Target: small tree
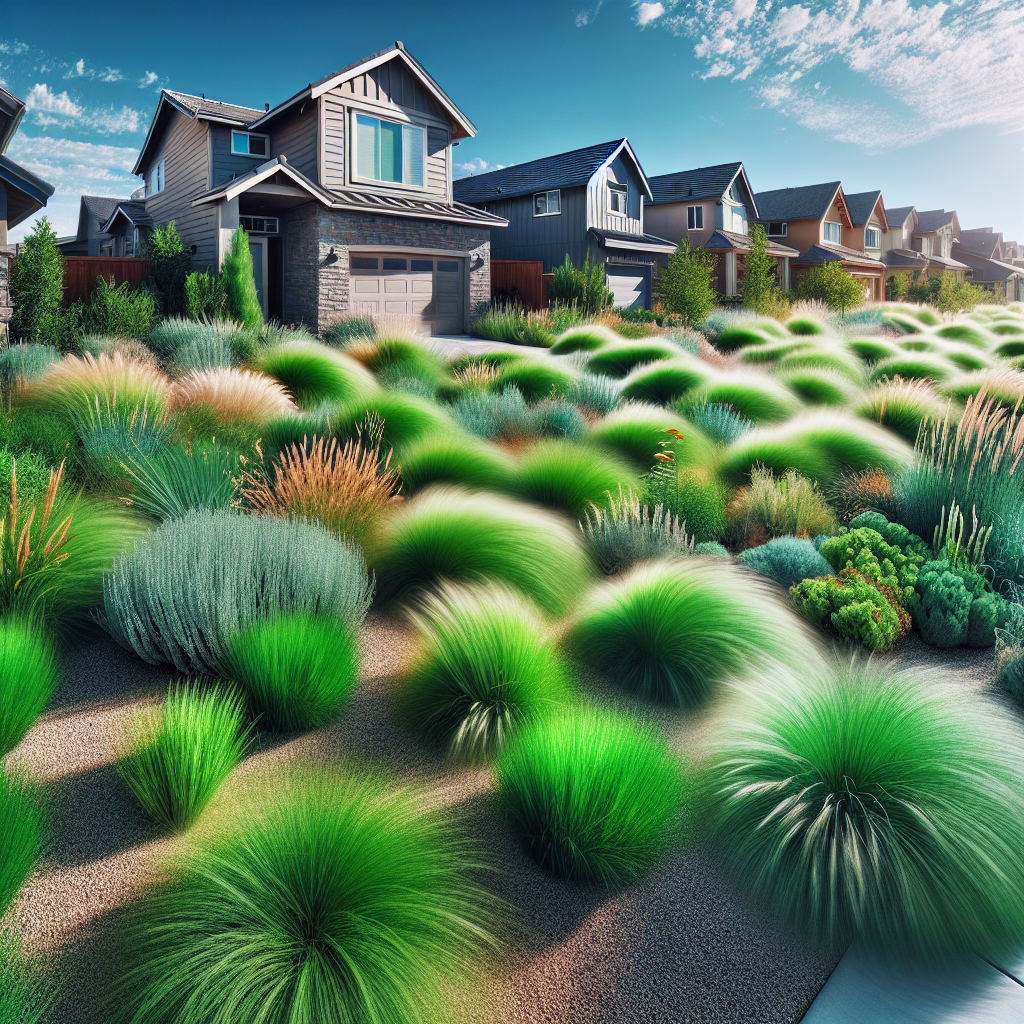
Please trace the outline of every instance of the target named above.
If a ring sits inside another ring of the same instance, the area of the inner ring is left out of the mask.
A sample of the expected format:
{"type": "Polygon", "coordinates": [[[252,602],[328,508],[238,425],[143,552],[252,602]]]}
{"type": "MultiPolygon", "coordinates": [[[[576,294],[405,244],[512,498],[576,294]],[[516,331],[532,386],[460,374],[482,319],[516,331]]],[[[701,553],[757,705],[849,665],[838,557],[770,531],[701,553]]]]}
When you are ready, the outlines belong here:
{"type": "Polygon", "coordinates": [[[186,311],[186,302],[184,290],[185,281],[192,269],[192,252],[185,246],[176,229],[175,222],[171,221],[163,227],[158,227],[147,236],[140,247],[141,254],[152,263],[151,288],[164,315],[183,315],[186,311]]]}
{"type": "Polygon", "coordinates": [[[37,220],[32,232],[27,237],[13,263],[10,290],[13,312],[10,325],[13,334],[23,341],[46,344],[62,348],[67,347],[66,329],[63,300],[63,291],[65,267],[63,255],[57,246],[57,237],[46,216],[37,220]]]}
{"type": "Polygon", "coordinates": [[[863,288],[842,266],[839,261],[828,261],[811,268],[804,278],[797,290],[799,297],[824,301],[830,309],[836,309],[841,311],[858,306],[863,300],[863,288]]]}
{"type": "Polygon", "coordinates": [[[591,264],[588,252],[582,269],[577,269],[567,253],[564,265],[554,267],[551,283],[549,287],[549,296],[555,303],[577,307],[583,315],[591,315],[611,306],[613,301],[613,293],[608,289],[605,266],[601,263],[591,264]]]}
{"type": "Polygon", "coordinates": [[[973,310],[975,306],[985,300],[986,294],[984,289],[966,280],[957,282],[954,273],[946,271],[942,275],[934,303],[941,312],[953,314],[973,310]]]}
{"type": "Polygon", "coordinates": [[[659,275],[658,284],[659,298],[668,312],[682,315],[686,326],[699,326],[705,319],[718,302],[718,296],[711,283],[716,261],[715,255],[700,249],[693,249],[688,238],[683,240],[669,259],[667,268],[659,275]]]}
{"type": "Polygon", "coordinates": [[[895,273],[889,276],[886,282],[886,298],[891,301],[900,301],[906,294],[909,283],[906,271],[901,273],[895,273]]]}
{"type": "Polygon", "coordinates": [[[263,325],[264,321],[255,281],[253,265],[248,236],[244,229],[240,226],[232,237],[231,248],[224,258],[222,270],[229,314],[251,330],[259,330],[263,325]]]}
{"type": "Polygon", "coordinates": [[[768,240],[764,227],[756,224],[750,228],[751,248],[745,259],[745,278],[743,284],[743,298],[744,306],[759,311],[769,304],[772,294],[776,289],[776,261],[767,251],[768,240]]]}

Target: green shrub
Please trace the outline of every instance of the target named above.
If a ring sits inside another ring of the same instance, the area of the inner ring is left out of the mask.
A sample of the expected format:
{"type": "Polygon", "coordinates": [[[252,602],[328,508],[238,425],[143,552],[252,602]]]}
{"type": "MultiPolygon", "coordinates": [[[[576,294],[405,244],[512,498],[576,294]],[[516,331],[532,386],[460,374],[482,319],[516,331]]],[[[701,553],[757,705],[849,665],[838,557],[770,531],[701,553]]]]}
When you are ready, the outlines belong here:
{"type": "Polygon", "coordinates": [[[644,481],[641,494],[643,503],[651,507],[661,505],[680,520],[690,536],[700,542],[720,540],[726,530],[726,513],[729,491],[718,479],[697,468],[691,469],[674,462],[670,464],[659,463],[644,481]]]}
{"type": "Polygon", "coordinates": [[[345,402],[362,400],[378,391],[378,386],[371,373],[364,367],[348,356],[316,343],[289,342],[269,349],[259,357],[259,369],[282,383],[301,407],[310,408],[326,402],[345,402]]]}
{"type": "Polygon", "coordinates": [[[823,301],[832,310],[845,311],[859,306],[864,300],[863,286],[848,273],[839,260],[826,262],[811,267],[797,284],[795,289],[798,298],[823,301]]]}
{"type": "Polygon", "coordinates": [[[57,236],[44,215],[38,219],[20,247],[18,257],[11,265],[10,286],[10,302],[13,308],[10,323],[11,335],[24,342],[46,344],[65,351],[76,349],[78,329],[70,312],[64,309],[63,292],[65,267],[63,256],[57,246],[57,236]]]}
{"type": "Polygon", "coordinates": [[[224,674],[246,694],[251,709],[263,727],[282,732],[317,728],[338,719],[343,713],[358,682],[358,654],[356,641],[352,631],[332,618],[304,613],[293,614],[283,613],[242,625],[241,629],[229,639],[222,667],[224,674]]]}
{"type": "Polygon", "coordinates": [[[38,788],[22,773],[8,768],[7,772],[0,771],[0,821],[4,822],[0,834],[0,917],[6,912],[44,850],[46,834],[46,821],[38,788]]]}
{"type": "Polygon", "coordinates": [[[1008,714],[979,696],[942,687],[926,676],[895,675],[890,667],[857,663],[826,681],[766,693],[719,748],[713,766],[720,836],[736,874],[788,924],[843,949],[851,940],[895,958],[922,957],[974,961],[977,954],[995,960],[1018,947],[1024,924],[1024,863],[1019,854],[1024,819],[1024,784],[1020,764],[1021,728],[1008,714]]]}
{"type": "Polygon", "coordinates": [[[549,285],[549,296],[553,303],[572,307],[585,317],[599,312],[613,304],[613,294],[607,286],[606,268],[603,262],[591,263],[588,251],[583,267],[578,270],[567,253],[564,264],[552,266],[552,279],[549,285]]]}
{"type": "Polygon", "coordinates": [[[56,362],[60,359],[60,352],[49,344],[12,344],[0,353],[0,383],[6,389],[11,390],[20,382],[31,381],[43,375],[56,362]]]}
{"type": "Polygon", "coordinates": [[[227,510],[190,510],[182,518],[170,520],[137,544],[133,552],[119,559],[103,583],[104,610],[103,625],[120,644],[152,664],[171,663],[182,672],[217,675],[230,637],[244,625],[275,613],[304,611],[335,617],[353,631],[360,627],[372,594],[361,553],[320,527],[295,520],[246,515],[227,510]]]}
{"type": "Polygon", "coordinates": [[[508,490],[515,465],[514,460],[499,448],[449,432],[444,434],[429,436],[405,449],[399,464],[404,493],[410,495],[434,484],[455,484],[471,490],[508,490]]]}
{"type": "Polygon", "coordinates": [[[353,341],[375,338],[377,332],[375,323],[371,315],[351,315],[335,321],[322,335],[322,340],[325,344],[335,347],[343,347],[353,341]]]}
{"type": "Polygon", "coordinates": [[[1003,628],[1010,615],[1010,603],[993,591],[985,577],[963,565],[953,566],[946,558],[927,561],[921,567],[915,583],[921,599],[913,609],[914,622],[926,642],[943,649],[964,645],[975,647],[990,647],[996,642],[996,630],[1003,628]]]}
{"type": "Polygon", "coordinates": [[[661,362],[653,367],[641,366],[634,369],[623,381],[620,393],[623,399],[665,405],[691,393],[710,379],[713,371],[708,365],[698,360],[687,357],[679,357],[673,360],[661,362]]]}
{"type": "Polygon", "coordinates": [[[151,268],[149,284],[158,299],[160,310],[164,315],[179,315],[185,313],[187,308],[186,284],[192,269],[192,247],[186,247],[175,226],[175,221],[162,226],[158,226],[145,234],[139,254],[149,260],[151,268]]]}
{"type": "Polygon", "coordinates": [[[11,617],[0,619],[0,760],[17,746],[45,708],[57,687],[57,665],[55,652],[39,630],[27,622],[11,617]]]}
{"type": "Polygon", "coordinates": [[[173,685],[161,706],[137,714],[124,740],[125,752],[115,767],[119,776],[147,814],[162,826],[173,831],[186,830],[197,819],[222,783],[244,756],[249,742],[249,732],[243,727],[244,711],[241,699],[237,694],[191,684],[173,685]]]}
{"type": "Polygon", "coordinates": [[[119,1016],[133,1024],[178,1024],[219,1021],[380,1021],[424,1024],[444,1018],[451,997],[449,985],[476,978],[496,918],[488,895],[472,877],[478,859],[443,817],[425,811],[422,797],[370,781],[319,773],[300,779],[277,779],[269,795],[190,849],[169,880],[142,900],[125,933],[119,1016]]]}
{"type": "Polygon", "coordinates": [[[1024,704],[1024,590],[1015,584],[1008,588],[1010,598],[1003,625],[996,630],[995,652],[996,680],[998,685],[1008,693],[1017,706],[1024,704]]]}
{"type": "Polygon", "coordinates": [[[920,538],[912,537],[905,546],[888,543],[879,532],[867,526],[858,526],[841,532],[820,544],[819,551],[835,570],[853,568],[873,583],[890,588],[905,608],[912,609],[918,600],[915,589],[919,571],[927,559],[926,550],[920,538]]]}
{"type": "Polygon", "coordinates": [[[766,543],[743,551],[737,556],[740,564],[788,589],[803,580],[831,575],[833,569],[817,550],[810,539],[785,536],[774,538],[766,543]]]}
{"type": "Polygon", "coordinates": [[[656,863],[677,838],[678,817],[688,794],[684,774],[669,754],[666,743],[653,727],[611,711],[592,708],[539,719],[527,727],[499,758],[496,767],[499,796],[530,855],[545,869],[566,880],[615,886],[632,884],[656,863]]]}
{"type": "Polygon", "coordinates": [[[593,427],[589,436],[595,442],[625,458],[640,472],[646,472],[655,464],[657,455],[662,452],[665,442],[671,441],[672,455],[677,465],[684,466],[703,464],[711,460],[714,454],[714,444],[699,428],[672,412],[660,407],[631,402],[607,416],[593,427]]]}
{"type": "Polygon", "coordinates": [[[181,517],[193,509],[226,509],[236,497],[236,488],[231,474],[239,465],[236,455],[220,445],[194,446],[190,449],[174,444],[163,446],[147,459],[140,451],[137,457],[128,456],[122,464],[133,484],[132,504],[146,514],[162,520],[181,517]]]}
{"type": "Polygon", "coordinates": [[[811,537],[833,533],[839,528],[835,515],[813,481],[804,478],[794,470],[789,470],[778,479],[771,472],[760,467],[754,467],[751,472],[750,484],[739,491],[729,506],[730,533],[735,541],[742,546],[759,544],[776,537],[811,537]]]}
{"type": "Polygon", "coordinates": [[[435,585],[441,579],[463,582],[500,581],[516,588],[549,613],[560,614],[581,591],[590,575],[590,566],[579,535],[556,515],[496,496],[483,494],[474,495],[452,488],[433,488],[408,502],[387,526],[374,561],[380,597],[386,601],[401,599],[418,589],[435,585]]]}
{"type": "Polygon", "coordinates": [[[621,579],[600,584],[583,603],[568,634],[567,643],[572,654],[627,689],[657,701],[690,708],[701,705],[726,678],[773,659],[786,664],[811,656],[813,649],[799,623],[780,600],[746,574],[723,560],[684,559],[642,564],[621,579]]]}
{"type": "Polygon", "coordinates": [[[227,295],[225,280],[220,275],[206,271],[188,273],[184,283],[185,305],[188,316],[195,321],[207,320],[222,316],[225,310],[227,295]]]}
{"type": "Polygon", "coordinates": [[[559,654],[546,625],[530,601],[510,589],[495,584],[470,588],[448,585],[437,595],[428,596],[412,618],[420,637],[420,652],[414,665],[401,682],[396,698],[404,717],[430,740],[443,746],[455,757],[478,760],[500,752],[525,726],[576,697],[571,673],[559,654]]]}
{"type": "Polygon", "coordinates": [[[899,610],[876,585],[853,568],[841,569],[838,575],[804,580],[790,589],[796,608],[810,623],[848,643],[861,645],[873,651],[887,651],[895,642],[903,629],[899,610]]]}
{"type": "Polygon", "coordinates": [[[132,289],[127,281],[115,286],[112,275],[109,284],[103,276],[98,276],[89,304],[84,310],[83,325],[86,330],[94,333],[120,337],[142,339],[148,336],[157,318],[156,303],[151,292],[143,288],[132,289]]]}
{"type": "Polygon", "coordinates": [[[589,373],[602,375],[614,378],[622,378],[629,374],[632,369],[641,364],[648,364],[677,357],[680,351],[673,346],[652,341],[643,343],[636,342],[605,346],[587,360],[586,368],[589,373]]]}
{"type": "Polygon", "coordinates": [[[558,366],[554,362],[537,359],[515,361],[503,366],[491,386],[493,391],[500,392],[510,385],[516,387],[528,402],[537,402],[552,396],[563,396],[574,375],[558,366]]]}
{"type": "Polygon", "coordinates": [[[534,313],[517,306],[493,306],[471,323],[470,328],[471,333],[485,339],[520,345],[547,348],[553,344],[554,336],[549,329],[548,319],[541,313],[534,313]]]}
{"type": "Polygon", "coordinates": [[[692,247],[690,238],[684,238],[675,251],[669,257],[667,267],[658,273],[655,282],[656,297],[668,312],[681,315],[685,326],[699,327],[713,310],[719,298],[712,285],[712,277],[717,261],[717,255],[702,249],[692,247]]]}
{"type": "Polygon", "coordinates": [[[230,249],[225,253],[221,272],[226,295],[226,303],[229,315],[253,332],[263,328],[264,318],[256,287],[248,235],[240,225],[232,236],[230,249]]]}

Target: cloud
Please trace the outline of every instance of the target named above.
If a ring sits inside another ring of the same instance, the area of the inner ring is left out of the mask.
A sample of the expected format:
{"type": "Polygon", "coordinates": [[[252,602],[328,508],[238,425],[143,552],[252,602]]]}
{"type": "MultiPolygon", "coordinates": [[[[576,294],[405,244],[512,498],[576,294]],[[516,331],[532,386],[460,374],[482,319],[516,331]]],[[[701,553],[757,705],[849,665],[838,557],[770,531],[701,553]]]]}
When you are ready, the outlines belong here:
{"type": "Polygon", "coordinates": [[[584,27],[592,22],[597,16],[605,0],[600,0],[591,8],[583,8],[577,12],[575,19],[575,23],[578,28],[584,27]]]}
{"type": "Polygon", "coordinates": [[[150,71],[146,71],[144,77],[139,80],[138,85],[139,88],[145,88],[153,84],[158,81],[159,77],[156,73],[150,71]]]}
{"type": "Polygon", "coordinates": [[[100,132],[109,134],[130,133],[136,133],[144,128],[144,116],[142,112],[123,105],[120,110],[116,110],[112,107],[108,109],[95,109],[88,112],[83,121],[88,127],[100,132]]]}
{"type": "Polygon", "coordinates": [[[664,5],[660,2],[643,2],[638,5],[636,21],[638,25],[642,27],[656,20],[664,15],[665,11],[664,5]]]}
{"type": "Polygon", "coordinates": [[[68,162],[83,166],[112,168],[127,172],[132,171],[138,151],[133,148],[55,138],[44,136],[29,136],[20,131],[12,141],[8,151],[11,157],[21,163],[36,161],[57,162],[68,162]]]}
{"type": "Polygon", "coordinates": [[[107,83],[112,83],[122,81],[125,77],[120,70],[107,67],[103,72],[98,75],[98,80],[107,83]]]}
{"type": "Polygon", "coordinates": [[[15,55],[20,55],[25,53],[30,49],[27,44],[16,41],[7,42],[0,42],[0,53],[15,55]]]}
{"type": "MultiPolygon", "coordinates": [[[[67,79],[78,77],[84,77],[87,73],[84,59],[79,59],[79,61],[75,64],[65,73],[64,78],[67,79]]],[[[89,71],[88,73],[91,78],[93,72],[89,71]]]]}
{"type": "Polygon", "coordinates": [[[71,99],[66,91],[56,94],[45,84],[35,84],[26,97],[25,104],[28,111],[36,110],[48,114],[59,114],[66,117],[77,118],[82,114],[82,108],[71,99]]]}
{"type": "Polygon", "coordinates": [[[477,157],[465,162],[454,164],[454,168],[458,173],[457,177],[462,177],[501,169],[509,165],[499,164],[491,164],[481,158],[477,157]]]}
{"type": "Polygon", "coordinates": [[[143,129],[145,124],[143,112],[126,106],[119,108],[87,108],[72,100],[66,91],[58,94],[54,92],[45,84],[37,84],[30,91],[26,100],[26,109],[35,112],[33,123],[44,128],[73,122],[82,128],[105,134],[136,133],[143,129]]]}

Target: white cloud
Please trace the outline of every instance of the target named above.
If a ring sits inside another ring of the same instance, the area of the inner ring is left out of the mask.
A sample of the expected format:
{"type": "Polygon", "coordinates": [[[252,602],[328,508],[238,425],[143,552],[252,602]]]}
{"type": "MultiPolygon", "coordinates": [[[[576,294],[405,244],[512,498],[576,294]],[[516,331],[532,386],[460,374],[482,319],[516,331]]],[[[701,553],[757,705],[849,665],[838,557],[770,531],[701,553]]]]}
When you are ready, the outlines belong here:
{"type": "Polygon", "coordinates": [[[592,8],[582,8],[576,15],[575,20],[576,28],[584,27],[592,22],[597,16],[605,0],[597,0],[597,2],[592,8]]]}
{"type": "Polygon", "coordinates": [[[107,83],[112,83],[122,81],[125,77],[120,70],[108,67],[98,75],[98,80],[107,83]]]}
{"type": "Polygon", "coordinates": [[[458,172],[457,176],[462,177],[501,169],[509,165],[499,164],[491,164],[481,158],[477,157],[465,162],[454,164],[454,168],[458,172]]]}
{"type": "Polygon", "coordinates": [[[44,128],[73,121],[83,128],[106,134],[137,133],[144,128],[144,113],[124,105],[120,108],[87,108],[71,99],[67,92],[55,93],[45,84],[37,84],[30,91],[26,99],[26,109],[35,112],[34,124],[44,128]]]}
{"type": "Polygon", "coordinates": [[[644,26],[654,21],[664,15],[665,11],[664,5],[660,2],[643,2],[638,5],[636,21],[639,26],[644,26]]]}
{"type": "Polygon", "coordinates": [[[145,88],[153,84],[158,81],[159,77],[156,73],[150,71],[146,71],[144,77],[139,80],[138,85],[139,88],[145,88]]]}
{"type": "MultiPolygon", "coordinates": [[[[64,78],[67,79],[79,77],[84,77],[87,73],[84,59],[81,59],[75,64],[65,73],[64,78]]],[[[91,78],[92,73],[90,70],[89,74],[91,78]]]]}
{"type": "Polygon", "coordinates": [[[25,101],[26,109],[30,111],[35,110],[49,114],[58,114],[72,118],[78,118],[82,113],[82,108],[71,99],[66,91],[57,94],[51,90],[46,83],[34,85],[28,94],[25,101]]]}
{"type": "Polygon", "coordinates": [[[138,154],[135,148],[54,138],[47,136],[29,136],[20,131],[12,141],[8,151],[11,157],[21,163],[36,161],[71,163],[81,166],[113,168],[130,173],[138,154]]]}
{"type": "Polygon", "coordinates": [[[139,111],[123,105],[119,111],[112,108],[90,110],[83,119],[86,125],[96,131],[107,134],[136,133],[144,128],[144,115],[139,111]]]}

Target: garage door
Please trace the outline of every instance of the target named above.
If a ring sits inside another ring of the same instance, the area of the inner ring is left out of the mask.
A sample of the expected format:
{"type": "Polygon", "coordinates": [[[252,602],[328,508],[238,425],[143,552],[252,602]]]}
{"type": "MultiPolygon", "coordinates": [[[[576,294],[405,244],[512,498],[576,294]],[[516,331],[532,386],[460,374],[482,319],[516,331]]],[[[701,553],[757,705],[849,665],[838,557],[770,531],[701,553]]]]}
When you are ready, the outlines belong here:
{"type": "Polygon", "coordinates": [[[353,254],[350,258],[352,312],[409,317],[418,322],[419,327],[435,335],[463,332],[463,260],[381,253],[377,254],[353,254]]]}
{"type": "Polygon", "coordinates": [[[608,288],[613,292],[613,306],[629,309],[650,307],[649,287],[650,269],[646,266],[634,266],[607,264],[606,268],[608,288]]]}

